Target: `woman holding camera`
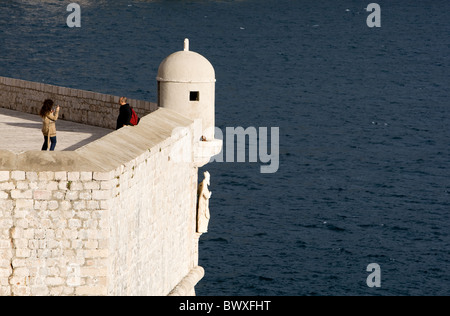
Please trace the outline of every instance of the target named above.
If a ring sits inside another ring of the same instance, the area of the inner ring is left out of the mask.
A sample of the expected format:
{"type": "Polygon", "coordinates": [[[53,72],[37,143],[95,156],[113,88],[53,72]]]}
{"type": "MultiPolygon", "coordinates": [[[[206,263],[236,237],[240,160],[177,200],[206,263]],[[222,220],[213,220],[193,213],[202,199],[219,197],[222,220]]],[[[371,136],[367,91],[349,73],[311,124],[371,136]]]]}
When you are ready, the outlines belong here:
{"type": "Polygon", "coordinates": [[[43,102],[43,105],[39,113],[43,120],[42,132],[44,136],[44,143],[41,150],[46,151],[48,148],[49,139],[51,143],[50,147],[50,151],[54,151],[57,142],[56,137],[56,121],[58,118],[60,107],[53,108],[54,103],[53,100],[48,99],[43,102]]]}

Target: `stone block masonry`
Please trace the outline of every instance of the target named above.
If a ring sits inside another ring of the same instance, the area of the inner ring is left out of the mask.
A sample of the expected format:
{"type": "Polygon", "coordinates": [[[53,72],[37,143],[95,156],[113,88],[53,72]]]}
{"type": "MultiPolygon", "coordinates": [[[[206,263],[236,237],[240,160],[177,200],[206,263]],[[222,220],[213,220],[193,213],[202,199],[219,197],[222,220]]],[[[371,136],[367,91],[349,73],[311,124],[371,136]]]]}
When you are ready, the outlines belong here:
{"type": "Polygon", "coordinates": [[[0,150],[0,295],[167,295],[175,289],[178,294],[181,288],[186,293],[193,293],[195,284],[202,275],[194,271],[203,271],[198,266],[198,236],[196,232],[196,195],[198,179],[198,168],[193,163],[177,161],[171,158],[174,146],[193,148],[194,122],[168,109],[159,109],[142,118],[139,126],[122,128],[73,152],[33,152],[15,153],[0,150]]]}
{"type": "MultiPolygon", "coordinates": [[[[142,118],[138,126],[126,126],[76,150],[51,152],[33,151],[22,152],[0,151],[0,295],[192,295],[197,282],[204,276],[204,269],[198,266],[198,241],[201,233],[197,233],[197,204],[198,168],[208,163],[211,157],[219,153],[223,144],[211,132],[214,128],[215,73],[211,64],[202,56],[189,50],[186,38],[184,51],[172,54],[161,63],[158,72],[158,100],[160,107],[150,102],[129,100],[130,104],[142,118]]],[[[51,98],[61,106],[60,117],[66,120],[114,129],[119,108],[119,97],[9,78],[0,77],[0,91],[1,107],[37,115],[44,99],[51,98]]]]}
{"type": "MultiPolygon", "coordinates": [[[[118,103],[120,96],[115,96],[88,91],[75,89],[40,83],[4,77],[0,77],[0,96],[2,107],[9,109],[32,114],[38,114],[44,100],[48,98],[53,99],[55,103],[61,106],[60,117],[65,120],[106,128],[115,129],[116,125],[116,119],[119,111],[119,107],[118,103]]],[[[135,110],[137,114],[141,117],[156,110],[158,106],[152,102],[130,99],[128,101],[135,110]]]]}

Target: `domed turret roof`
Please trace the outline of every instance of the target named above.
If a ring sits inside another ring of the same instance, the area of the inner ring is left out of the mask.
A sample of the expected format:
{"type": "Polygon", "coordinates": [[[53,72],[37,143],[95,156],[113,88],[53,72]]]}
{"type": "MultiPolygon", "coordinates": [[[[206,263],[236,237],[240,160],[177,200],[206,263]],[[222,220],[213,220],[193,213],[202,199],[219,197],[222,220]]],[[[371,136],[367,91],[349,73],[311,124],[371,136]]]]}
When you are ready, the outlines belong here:
{"type": "Polygon", "coordinates": [[[184,51],[175,52],[162,61],[159,67],[158,72],[157,80],[165,82],[178,82],[187,83],[191,82],[198,83],[206,83],[215,82],[215,72],[213,67],[207,59],[201,55],[195,52],[189,51],[189,44],[188,40],[185,40],[185,47],[184,51]]]}

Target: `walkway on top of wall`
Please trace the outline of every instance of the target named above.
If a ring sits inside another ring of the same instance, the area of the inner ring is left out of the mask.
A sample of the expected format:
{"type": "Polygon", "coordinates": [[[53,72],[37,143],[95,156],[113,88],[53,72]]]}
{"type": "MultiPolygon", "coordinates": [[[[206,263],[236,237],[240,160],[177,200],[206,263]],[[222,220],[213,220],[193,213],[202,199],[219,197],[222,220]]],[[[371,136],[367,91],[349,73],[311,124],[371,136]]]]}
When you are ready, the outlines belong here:
{"type": "MultiPolygon", "coordinates": [[[[43,143],[43,136],[41,131],[42,125],[42,121],[39,116],[6,109],[0,107],[0,150],[9,150],[17,153],[32,150],[40,150],[43,143]]],[[[57,142],[56,151],[73,151],[114,131],[109,129],[62,120],[61,119],[56,122],[57,134],[57,142]]]]}
{"type": "MultiPolygon", "coordinates": [[[[184,159],[186,148],[192,148],[195,131],[199,129],[199,124],[169,109],[159,108],[159,109],[141,118],[139,126],[127,126],[117,131],[111,131],[103,137],[99,137],[95,140],[90,136],[87,144],[75,150],[70,150],[61,151],[61,148],[53,152],[44,152],[40,150],[30,149],[26,151],[18,152],[0,149],[0,170],[11,171],[55,172],[59,171],[74,172],[92,172],[109,173],[128,163],[136,163],[137,158],[143,159],[167,149],[182,139],[172,152],[166,152],[169,162],[173,153],[175,157],[174,161],[178,163],[177,158],[184,159]]],[[[40,129],[37,128],[40,121],[27,121],[23,127],[33,130],[34,134],[39,135],[40,129]]],[[[0,135],[0,141],[2,145],[9,142],[19,142],[18,137],[14,132],[10,132],[10,138],[7,142],[5,135],[0,135]],[[11,141],[11,135],[15,139],[11,141]]],[[[10,128],[14,123],[6,122],[6,126],[10,128]]],[[[33,143],[29,142],[29,146],[35,146],[36,139],[33,143]]],[[[62,137],[60,131],[58,137],[58,143],[62,137]]],[[[188,159],[193,157],[187,152],[188,159]]],[[[182,160],[181,163],[189,163],[191,162],[182,160]]],[[[85,126],[90,132],[91,126],[85,126]]],[[[11,118],[16,116],[5,116],[11,118]]],[[[62,126],[58,125],[60,130],[62,126]]]]}

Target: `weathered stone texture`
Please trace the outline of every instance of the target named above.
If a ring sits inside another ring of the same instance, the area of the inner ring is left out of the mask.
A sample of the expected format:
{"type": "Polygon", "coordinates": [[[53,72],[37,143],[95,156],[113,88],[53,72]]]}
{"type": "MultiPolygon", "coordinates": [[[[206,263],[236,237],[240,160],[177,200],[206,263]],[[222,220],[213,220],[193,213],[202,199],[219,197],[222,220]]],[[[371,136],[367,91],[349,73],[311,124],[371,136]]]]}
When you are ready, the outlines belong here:
{"type": "Polygon", "coordinates": [[[193,149],[193,122],[169,110],[160,109],[142,118],[138,127],[126,127],[110,134],[73,152],[28,152],[14,154],[0,150],[0,295],[168,295],[198,264],[198,236],[195,232],[196,218],[196,197],[198,169],[192,162],[181,162],[171,158],[174,148],[182,146],[193,149]],[[190,133],[173,131],[181,125],[190,133]]]}
{"type": "MultiPolygon", "coordinates": [[[[54,99],[55,103],[61,106],[60,117],[65,120],[107,128],[115,129],[116,125],[116,119],[119,108],[119,96],[113,96],[94,92],[62,87],[46,84],[4,77],[0,77],[0,97],[2,101],[2,107],[9,109],[32,114],[38,114],[44,100],[48,98],[54,99]]],[[[158,105],[151,102],[129,99],[129,103],[135,110],[137,114],[141,117],[156,110],[158,105]]]]}

